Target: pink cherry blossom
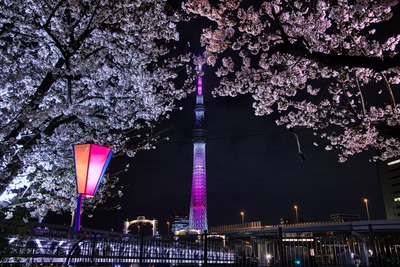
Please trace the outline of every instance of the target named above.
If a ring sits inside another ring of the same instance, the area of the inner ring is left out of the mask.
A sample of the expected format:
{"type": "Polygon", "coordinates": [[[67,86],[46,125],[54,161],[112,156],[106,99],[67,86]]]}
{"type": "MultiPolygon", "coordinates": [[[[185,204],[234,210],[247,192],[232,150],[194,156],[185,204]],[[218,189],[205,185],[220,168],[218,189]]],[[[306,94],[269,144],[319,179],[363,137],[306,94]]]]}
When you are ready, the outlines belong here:
{"type": "Polygon", "coordinates": [[[213,23],[203,35],[201,41],[206,51],[205,56],[208,63],[218,68],[217,74],[222,80],[215,90],[214,95],[235,97],[239,93],[247,93],[252,95],[254,100],[253,106],[256,115],[278,114],[277,124],[284,125],[288,128],[304,127],[313,129],[328,144],[324,148],[337,151],[340,161],[344,161],[350,156],[370,149],[377,150],[377,155],[371,160],[383,160],[400,155],[400,139],[398,133],[400,129],[398,94],[400,78],[400,62],[398,25],[393,18],[392,8],[399,6],[399,1],[383,1],[379,2],[358,0],[354,1],[299,1],[242,1],[234,8],[226,0],[212,1],[201,0],[201,6],[207,6],[207,11],[195,4],[199,1],[189,0],[183,6],[186,11],[210,19],[213,23]],[[378,95],[382,96],[380,102],[376,101],[378,95]],[[229,29],[230,34],[220,35],[229,29]],[[392,32],[388,35],[389,28],[392,32]]]}

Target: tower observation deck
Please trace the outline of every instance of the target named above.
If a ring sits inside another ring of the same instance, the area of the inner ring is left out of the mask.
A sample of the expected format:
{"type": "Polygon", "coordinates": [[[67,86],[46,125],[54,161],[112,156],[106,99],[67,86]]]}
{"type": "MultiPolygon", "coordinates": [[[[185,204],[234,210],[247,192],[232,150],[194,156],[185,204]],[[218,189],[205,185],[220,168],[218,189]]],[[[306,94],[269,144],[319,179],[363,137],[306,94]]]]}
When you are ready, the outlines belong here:
{"type": "MultiPolygon", "coordinates": [[[[206,149],[206,142],[207,132],[204,128],[204,114],[205,110],[204,103],[202,85],[202,77],[200,74],[197,81],[197,87],[196,104],[194,109],[195,117],[195,123],[193,131],[192,129],[193,143],[193,170],[192,179],[191,200],[189,216],[189,231],[203,232],[204,230],[208,230],[207,215],[207,206],[206,183],[206,159],[205,155],[206,149]]],[[[201,65],[197,68],[201,73],[201,65]]]]}

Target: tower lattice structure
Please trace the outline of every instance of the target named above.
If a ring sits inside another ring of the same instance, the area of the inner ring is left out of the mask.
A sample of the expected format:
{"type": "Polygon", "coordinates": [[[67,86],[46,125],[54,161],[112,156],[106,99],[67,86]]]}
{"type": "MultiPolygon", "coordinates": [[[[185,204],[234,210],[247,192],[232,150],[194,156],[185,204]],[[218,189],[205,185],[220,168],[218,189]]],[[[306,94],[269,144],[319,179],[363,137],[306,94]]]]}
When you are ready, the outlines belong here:
{"type": "MultiPolygon", "coordinates": [[[[197,87],[196,104],[194,109],[195,117],[195,125],[192,131],[193,141],[193,168],[192,181],[191,200],[189,216],[189,231],[203,232],[204,230],[208,230],[207,213],[206,177],[206,142],[207,132],[204,128],[204,115],[205,109],[202,88],[202,76],[199,75],[197,83],[197,87]]],[[[199,72],[201,72],[201,68],[199,65],[199,72]]]]}

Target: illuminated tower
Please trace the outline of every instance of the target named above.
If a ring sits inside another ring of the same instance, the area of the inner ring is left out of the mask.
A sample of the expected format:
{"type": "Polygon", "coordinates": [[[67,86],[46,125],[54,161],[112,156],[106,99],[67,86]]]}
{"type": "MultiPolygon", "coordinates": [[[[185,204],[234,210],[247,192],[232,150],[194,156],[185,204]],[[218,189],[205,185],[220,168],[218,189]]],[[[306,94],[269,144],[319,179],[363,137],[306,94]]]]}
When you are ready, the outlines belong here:
{"type": "MultiPolygon", "coordinates": [[[[193,139],[193,168],[192,183],[191,200],[189,216],[189,231],[200,231],[201,233],[205,230],[208,230],[207,215],[206,177],[206,163],[205,154],[207,131],[203,128],[204,120],[204,113],[205,109],[202,91],[202,77],[199,75],[197,86],[196,105],[194,110],[195,114],[195,125],[192,131],[193,139]]],[[[199,72],[201,72],[201,66],[199,66],[199,72]]]]}

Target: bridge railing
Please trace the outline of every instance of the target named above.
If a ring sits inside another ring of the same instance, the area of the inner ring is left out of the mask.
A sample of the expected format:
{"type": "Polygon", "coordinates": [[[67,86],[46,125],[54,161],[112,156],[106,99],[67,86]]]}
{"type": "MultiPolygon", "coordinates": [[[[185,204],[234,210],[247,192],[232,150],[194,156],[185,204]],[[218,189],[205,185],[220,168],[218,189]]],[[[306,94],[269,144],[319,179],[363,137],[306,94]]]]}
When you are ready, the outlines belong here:
{"type": "Polygon", "coordinates": [[[256,266],[353,266],[357,264],[361,266],[400,266],[400,222],[392,224],[387,224],[383,227],[381,223],[367,222],[366,227],[361,223],[347,226],[343,224],[331,225],[323,225],[316,227],[289,227],[263,228],[232,233],[226,234],[224,239],[221,235],[207,235],[207,241],[205,235],[193,236],[165,236],[156,238],[118,233],[87,230],[76,234],[68,232],[62,234],[49,227],[40,226],[45,230],[40,230],[36,226],[27,233],[17,235],[13,232],[6,236],[7,245],[3,248],[0,243],[0,260],[9,263],[61,263],[70,265],[97,264],[136,264],[158,266],[196,266],[203,265],[256,266]]]}
{"type": "Polygon", "coordinates": [[[30,263],[61,263],[69,265],[103,263],[116,263],[125,264],[137,263],[155,265],[190,265],[197,266],[207,264],[233,264],[235,259],[234,252],[225,246],[222,238],[210,237],[206,235],[177,236],[157,237],[132,235],[120,233],[97,231],[82,228],[80,232],[76,233],[67,228],[57,226],[53,229],[50,225],[31,226],[27,225],[27,231],[22,235],[17,235],[12,231],[6,236],[7,246],[1,250],[0,261],[8,264],[22,263],[26,265],[30,263]]]}
{"type": "Polygon", "coordinates": [[[205,243],[203,237],[199,235],[199,239],[171,238],[158,239],[150,238],[138,238],[122,241],[110,240],[106,238],[99,238],[95,240],[84,240],[72,253],[70,260],[71,264],[79,264],[95,262],[142,263],[150,263],[159,264],[163,263],[173,265],[195,265],[202,264],[206,261],[210,264],[233,264],[235,259],[235,255],[233,251],[223,246],[221,241],[217,240],[208,240],[207,245],[207,259],[205,256],[205,243]]]}

